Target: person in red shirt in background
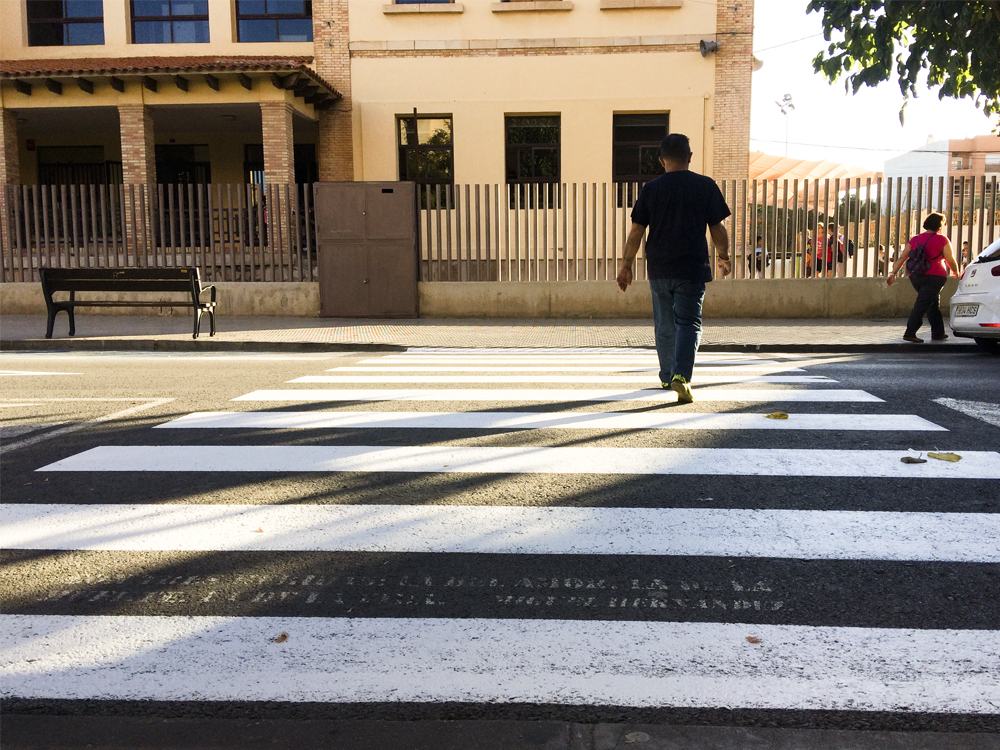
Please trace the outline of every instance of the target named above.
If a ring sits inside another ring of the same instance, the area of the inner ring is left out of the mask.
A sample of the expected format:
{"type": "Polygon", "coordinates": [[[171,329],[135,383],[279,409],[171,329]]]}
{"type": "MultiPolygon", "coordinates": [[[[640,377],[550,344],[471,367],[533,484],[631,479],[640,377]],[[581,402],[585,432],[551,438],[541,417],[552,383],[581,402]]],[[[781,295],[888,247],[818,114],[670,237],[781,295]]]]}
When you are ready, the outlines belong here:
{"type": "Polygon", "coordinates": [[[843,236],[837,232],[836,225],[832,222],[827,225],[827,248],[826,259],[827,277],[832,276],[834,268],[834,262],[841,263],[844,261],[844,245],[843,236]],[[835,242],[837,246],[836,262],[834,258],[834,246],[835,242]]]}
{"type": "Polygon", "coordinates": [[[926,231],[911,238],[894,264],[887,278],[887,285],[892,286],[899,270],[917,248],[921,248],[929,264],[924,272],[914,272],[909,274],[910,281],[917,293],[917,297],[907,323],[904,340],[916,343],[924,343],[915,333],[921,327],[925,313],[931,328],[932,340],[938,341],[947,339],[942,314],[939,307],[940,293],[948,277],[948,268],[957,276],[958,269],[949,240],[940,234],[945,215],[933,211],[924,220],[923,227],[926,231]]]}

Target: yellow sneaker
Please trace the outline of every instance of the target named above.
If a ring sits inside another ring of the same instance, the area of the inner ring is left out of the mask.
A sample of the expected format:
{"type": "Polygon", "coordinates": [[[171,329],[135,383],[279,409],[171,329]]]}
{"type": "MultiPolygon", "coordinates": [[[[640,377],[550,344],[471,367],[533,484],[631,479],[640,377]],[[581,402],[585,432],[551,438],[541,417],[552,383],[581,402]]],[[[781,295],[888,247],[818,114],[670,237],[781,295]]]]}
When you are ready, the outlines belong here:
{"type": "Polygon", "coordinates": [[[686,378],[679,375],[674,375],[670,384],[670,388],[678,394],[678,403],[691,403],[694,401],[691,389],[686,378]]]}

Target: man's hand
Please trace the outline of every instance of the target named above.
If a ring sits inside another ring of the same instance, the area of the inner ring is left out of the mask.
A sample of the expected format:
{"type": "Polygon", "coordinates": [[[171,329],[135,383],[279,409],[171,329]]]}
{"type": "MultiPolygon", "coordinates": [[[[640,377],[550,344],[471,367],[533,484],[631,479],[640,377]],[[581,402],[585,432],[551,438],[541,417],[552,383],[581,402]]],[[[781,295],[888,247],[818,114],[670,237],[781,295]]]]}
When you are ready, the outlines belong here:
{"type": "Polygon", "coordinates": [[[894,283],[896,279],[896,274],[893,273],[888,275],[886,280],[887,286],[891,287],[894,283]]]}
{"type": "Polygon", "coordinates": [[[725,260],[719,260],[719,264],[720,274],[724,277],[728,276],[732,271],[732,266],[730,258],[725,260]]]}
{"type": "Polygon", "coordinates": [[[631,265],[623,263],[620,268],[616,279],[619,287],[622,292],[625,292],[631,284],[633,280],[633,271],[631,265]]]}

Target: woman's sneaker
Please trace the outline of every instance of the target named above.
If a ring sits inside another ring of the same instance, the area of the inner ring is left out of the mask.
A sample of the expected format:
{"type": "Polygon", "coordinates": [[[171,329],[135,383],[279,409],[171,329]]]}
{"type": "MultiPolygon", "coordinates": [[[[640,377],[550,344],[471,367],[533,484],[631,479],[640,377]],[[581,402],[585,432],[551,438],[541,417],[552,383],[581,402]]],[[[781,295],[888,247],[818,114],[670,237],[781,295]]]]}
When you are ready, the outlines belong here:
{"type": "Polygon", "coordinates": [[[691,403],[694,401],[691,389],[686,378],[679,375],[674,375],[670,383],[670,388],[678,394],[678,403],[691,403]]]}

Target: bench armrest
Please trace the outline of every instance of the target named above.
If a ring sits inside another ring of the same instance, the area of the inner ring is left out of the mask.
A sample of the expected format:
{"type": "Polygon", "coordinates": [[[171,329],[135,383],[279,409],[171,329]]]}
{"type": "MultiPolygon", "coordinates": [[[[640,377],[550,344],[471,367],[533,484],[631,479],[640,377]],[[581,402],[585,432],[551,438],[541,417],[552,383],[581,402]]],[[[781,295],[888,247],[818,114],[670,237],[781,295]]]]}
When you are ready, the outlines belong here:
{"type": "Polygon", "coordinates": [[[201,288],[199,293],[199,297],[206,291],[211,291],[210,300],[212,303],[216,302],[216,289],[215,285],[209,285],[201,288]]]}

